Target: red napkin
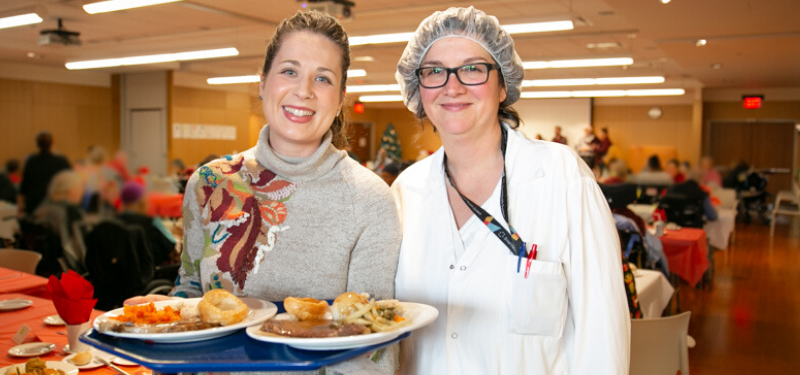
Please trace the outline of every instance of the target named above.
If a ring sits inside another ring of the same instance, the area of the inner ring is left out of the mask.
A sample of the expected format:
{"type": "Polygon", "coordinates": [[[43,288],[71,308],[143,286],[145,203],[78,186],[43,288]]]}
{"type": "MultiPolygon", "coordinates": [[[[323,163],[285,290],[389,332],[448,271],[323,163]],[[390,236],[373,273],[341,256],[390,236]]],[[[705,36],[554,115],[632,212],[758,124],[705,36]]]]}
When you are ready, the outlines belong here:
{"type": "Polygon", "coordinates": [[[75,272],[70,270],[66,273],[62,274],[61,281],[53,275],[50,276],[46,289],[50,292],[55,307],[59,315],[67,324],[72,325],[81,324],[89,321],[92,310],[97,303],[97,299],[93,299],[93,294],[94,290],[93,285],[75,272]]]}

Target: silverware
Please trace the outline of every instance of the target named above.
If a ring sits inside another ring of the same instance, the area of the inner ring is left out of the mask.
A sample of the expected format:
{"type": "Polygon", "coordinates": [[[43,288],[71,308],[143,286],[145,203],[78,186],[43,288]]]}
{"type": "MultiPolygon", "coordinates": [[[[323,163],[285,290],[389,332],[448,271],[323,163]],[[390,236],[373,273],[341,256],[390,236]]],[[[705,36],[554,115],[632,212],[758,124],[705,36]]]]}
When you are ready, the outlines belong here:
{"type": "Polygon", "coordinates": [[[103,358],[99,356],[95,356],[96,360],[97,359],[104,364],[110,367],[116,371],[120,374],[125,375],[130,375],[130,374],[111,363],[104,358],[103,358]]]}

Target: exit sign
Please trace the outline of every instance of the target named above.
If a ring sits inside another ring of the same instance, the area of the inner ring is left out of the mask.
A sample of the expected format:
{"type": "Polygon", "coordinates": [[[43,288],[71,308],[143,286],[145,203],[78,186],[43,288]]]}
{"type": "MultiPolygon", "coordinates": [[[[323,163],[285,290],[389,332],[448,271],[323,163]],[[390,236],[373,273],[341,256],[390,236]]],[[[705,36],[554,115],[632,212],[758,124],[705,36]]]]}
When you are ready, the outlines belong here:
{"type": "Polygon", "coordinates": [[[743,96],[743,105],[745,109],[757,109],[761,108],[763,99],[763,95],[747,95],[743,96]]]}

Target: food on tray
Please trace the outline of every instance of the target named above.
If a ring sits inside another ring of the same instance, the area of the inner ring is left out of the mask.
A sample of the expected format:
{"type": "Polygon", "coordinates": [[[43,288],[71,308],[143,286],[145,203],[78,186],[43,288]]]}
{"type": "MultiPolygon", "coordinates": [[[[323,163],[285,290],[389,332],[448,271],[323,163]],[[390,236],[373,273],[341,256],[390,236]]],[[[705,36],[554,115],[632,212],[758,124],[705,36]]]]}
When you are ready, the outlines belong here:
{"type": "Polygon", "coordinates": [[[75,356],[72,357],[71,361],[74,365],[79,366],[83,366],[89,364],[92,360],[92,354],[88,351],[78,352],[75,356]]]}
{"type": "Polygon", "coordinates": [[[369,302],[366,296],[356,293],[348,292],[337,297],[333,302],[332,310],[333,318],[336,320],[341,320],[345,318],[355,311],[355,304],[358,303],[365,304],[369,302]]]}
{"type": "Polygon", "coordinates": [[[241,322],[247,317],[248,309],[247,305],[234,295],[222,289],[215,289],[205,294],[197,305],[191,305],[180,302],[172,306],[166,306],[162,309],[156,308],[154,303],[131,306],[125,306],[122,314],[100,322],[98,326],[98,332],[139,333],[147,334],[154,333],[169,333],[193,331],[235,324],[241,322]]]}
{"type": "Polygon", "coordinates": [[[123,314],[110,319],[125,323],[130,323],[144,325],[162,324],[175,322],[181,319],[179,312],[175,310],[170,306],[166,306],[163,310],[158,310],[152,302],[148,304],[123,306],[123,314]]]}
{"type": "Polygon", "coordinates": [[[348,292],[341,295],[335,299],[331,307],[333,319],[302,319],[296,312],[298,307],[305,308],[308,304],[317,308],[322,305],[311,298],[303,299],[291,297],[284,301],[285,307],[291,316],[297,317],[300,321],[292,319],[269,319],[262,325],[261,330],[273,334],[282,336],[304,338],[339,337],[390,331],[397,329],[410,324],[410,320],[402,317],[403,310],[401,304],[395,300],[376,301],[360,294],[348,292]],[[285,305],[288,299],[289,307],[285,305]]]}
{"type": "Polygon", "coordinates": [[[262,326],[263,331],[283,336],[305,338],[339,337],[344,336],[351,336],[370,333],[368,328],[362,325],[331,320],[305,320],[301,321],[289,320],[276,320],[272,319],[265,322],[262,326]]]}
{"type": "Polygon", "coordinates": [[[201,320],[205,323],[227,325],[231,325],[240,322],[246,318],[248,310],[247,305],[238,298],[229,292],[223,289],[214,289],[205,294],[197,306],[201,320]]]}
{"type": "Polygon", "coordinates": [[[328,309],[328,304],[325,300],[321,301],[313,298],[305,298],[287,297],[284,301],[284,307],[287,312],[301,321],[312,320],[320,320],[324,318],[324,316],[328,309]]]}

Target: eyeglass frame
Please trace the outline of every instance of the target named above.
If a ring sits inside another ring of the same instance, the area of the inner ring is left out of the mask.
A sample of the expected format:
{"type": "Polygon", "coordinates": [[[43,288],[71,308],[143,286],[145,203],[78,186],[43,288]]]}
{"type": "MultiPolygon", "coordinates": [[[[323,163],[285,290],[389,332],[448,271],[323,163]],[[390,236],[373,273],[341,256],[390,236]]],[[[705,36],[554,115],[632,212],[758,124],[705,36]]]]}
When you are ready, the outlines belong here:
{"type": "Polygon", "coordinates": [[[445,86],[449,81],[450,74],[454,74],[461,85],[470,86],[476,86],[484,84],[488,82],[491,71],[496,70],[500,71],[501,69],[499,64],[484,63],[473,63],[467,64],[453,68],[450,68],[435,66],[416,68],[415,73],[418,80],[420,87],[431,89],[440,88],[445,86]],[[473,66],[476,65],[483,65],[488,68],[485,81],[478,83],[464,83],[461,79],[457,72],[461,69],[468,66],[473,66]],[[420,72],[424,69],[430,69],[433,68],[439,68],[445,70],[447,74],[444,83],[438,86],[424,86],[421,81],[420,72]]]}

